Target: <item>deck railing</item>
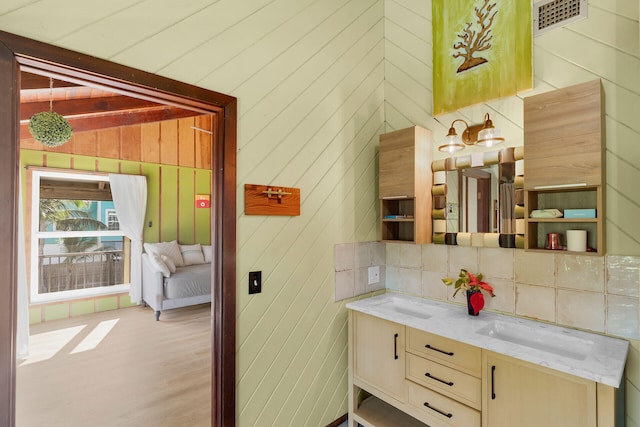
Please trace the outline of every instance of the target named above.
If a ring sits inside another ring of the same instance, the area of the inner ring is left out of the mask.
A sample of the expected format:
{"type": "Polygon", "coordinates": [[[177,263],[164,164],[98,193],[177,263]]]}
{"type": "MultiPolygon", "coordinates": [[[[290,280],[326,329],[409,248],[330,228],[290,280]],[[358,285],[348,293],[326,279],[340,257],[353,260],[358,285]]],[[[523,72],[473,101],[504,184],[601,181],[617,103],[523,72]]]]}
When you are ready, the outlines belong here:
{"type": "Polygon", "coordinates": [[[39,255],[39,271],[40,285],[39,294],[71,290],[110,286],[123,283],[124,277],[124,262],[121,250],[109,250],[105,251],[57,254],[49,255],[39,255]]]}

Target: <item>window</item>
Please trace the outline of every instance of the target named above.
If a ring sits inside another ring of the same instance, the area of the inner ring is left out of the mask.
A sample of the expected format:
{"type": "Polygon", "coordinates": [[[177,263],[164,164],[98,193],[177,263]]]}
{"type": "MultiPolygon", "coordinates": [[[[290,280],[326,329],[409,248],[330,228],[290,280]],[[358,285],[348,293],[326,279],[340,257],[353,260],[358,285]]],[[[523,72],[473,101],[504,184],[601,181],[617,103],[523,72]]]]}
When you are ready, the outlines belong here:
{"type": "Polygon", "coordinates": [[[105,223],[107,226],[108,230],[119,230],[119,222],[116,214],[115,209],[105,209],[105,223]]]}
{"type": "Polygon", "coordinates": [[[120,230],[117,216],[111,197],[108,176],[69,172],[34,170],[32,174],[32,196],[30,268],[31,302],[38,302],[68,299],[128,291],[129,265],[128,241],[120,230]]]}

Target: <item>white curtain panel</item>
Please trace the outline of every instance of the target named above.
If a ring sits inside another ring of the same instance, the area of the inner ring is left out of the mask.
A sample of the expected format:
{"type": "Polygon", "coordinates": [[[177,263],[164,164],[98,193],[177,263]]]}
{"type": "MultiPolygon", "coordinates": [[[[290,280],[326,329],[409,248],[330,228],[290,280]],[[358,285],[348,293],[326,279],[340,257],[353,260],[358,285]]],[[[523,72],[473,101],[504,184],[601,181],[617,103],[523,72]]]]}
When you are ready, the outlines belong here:
{"type": "Polygon", "coordinates": [[[109,174],[112,196],[121,231],[131,240],[131,266],[130,297],[132,303],[141,304],[141,258],[143,246],[143,232],[147,199],[147,188],[146,177],[135,175],[109,174]]]}

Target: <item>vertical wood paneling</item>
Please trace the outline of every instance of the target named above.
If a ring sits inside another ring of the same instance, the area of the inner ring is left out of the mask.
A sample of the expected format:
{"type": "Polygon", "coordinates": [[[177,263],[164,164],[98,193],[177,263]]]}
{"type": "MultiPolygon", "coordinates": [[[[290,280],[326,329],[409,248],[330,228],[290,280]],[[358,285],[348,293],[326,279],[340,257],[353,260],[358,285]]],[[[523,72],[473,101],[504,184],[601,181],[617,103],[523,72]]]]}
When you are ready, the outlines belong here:
{"type": "Polygon", "coordinates": [[[178,132],[179,150],[178,154],[179,158],[178,164],[182,166],[193,167],[195,166],[195,130],[191,128],[195,122],[195,118],[191,117],[190,118],[180,119],[178,122],[178,132]]]}
{"type": "Polygon", "coordinates": [[[104,129],[98,132],[97,141],[97,157],[117,159],[120,158],[120,128],[111,128],[109,129],[104,129]]]}
{"type": "MultiPolygon", "coordinates": [[[[194,241],[200,242],[201,244],[210,245],[211,243],[211,215],[213,206],[207,210],[206,208],[196,209],[195,216],[195,232],[194,241]]],[[[209,194],[211,202],[213,202],[211,180],[212,178],[210,170],[196,169],[195,174],[195,194],[209,194]]]]}
{"type": "Polygon", "coordinates": [[[178,125],[177,121],[166,121],[164,122],[160,122],[160,133],[159,137],[160,149],[160,164],[178,165],[178,125]]]}
{"type": "Polygon", "coordinates": [[[161,158],[160,155],[160,127],[159,123],[149,123],[141,125],[141,137],[142,161],[148,163],[160,163],[161,158]]]}
{"type": "MultiPolygon", "coordinates": [[[[209,133],[198,131],[200,132],[195,132],[195,167],[201,169],[211,169],[212,151],[212,135],[208,134],[209,133]]],[[[195,126],[201,129],[211,131],[213,127],[212,124],[212,119],[211,115],[204,115],[195,117],[195,126]]]]}
{"type": "MultiPolygon", "coordinates": [[[[74,134],[72,138],[74,141],[74,153],[78,155],[90,156],[94,157],[98,155],[97,149],[98,147],[98,136],[97,132],[94,131],[90,132],[79,132],[74,134]]],[[[24,146],[22,143],[22,148],[30,148],[24,146]]]]}
{"type": "Polygon", "coordinates": [[[135,126],[125,126],[120,128],[120,148],[121,154],[120,158],[125,160],[140,161],[141,159],[141,128],[140,124],[135,126]]]}

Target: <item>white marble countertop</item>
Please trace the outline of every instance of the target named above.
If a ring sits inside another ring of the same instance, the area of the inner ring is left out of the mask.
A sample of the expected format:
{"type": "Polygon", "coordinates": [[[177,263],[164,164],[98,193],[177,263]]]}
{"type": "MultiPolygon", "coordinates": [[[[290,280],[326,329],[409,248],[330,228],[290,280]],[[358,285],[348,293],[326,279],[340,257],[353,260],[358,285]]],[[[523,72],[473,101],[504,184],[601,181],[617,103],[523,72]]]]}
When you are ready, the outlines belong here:
{"type": "Polygon", "coordinates": [[[345,305],[349,309],[371,315],[518,359],[618,388],[622,379],[628,351],[629,343],[624,340],[535,321],[504,315],[483,310],[479,316],[468,316],[466,306],[388,292],[387,293],[351,302],[345,305]]]}

